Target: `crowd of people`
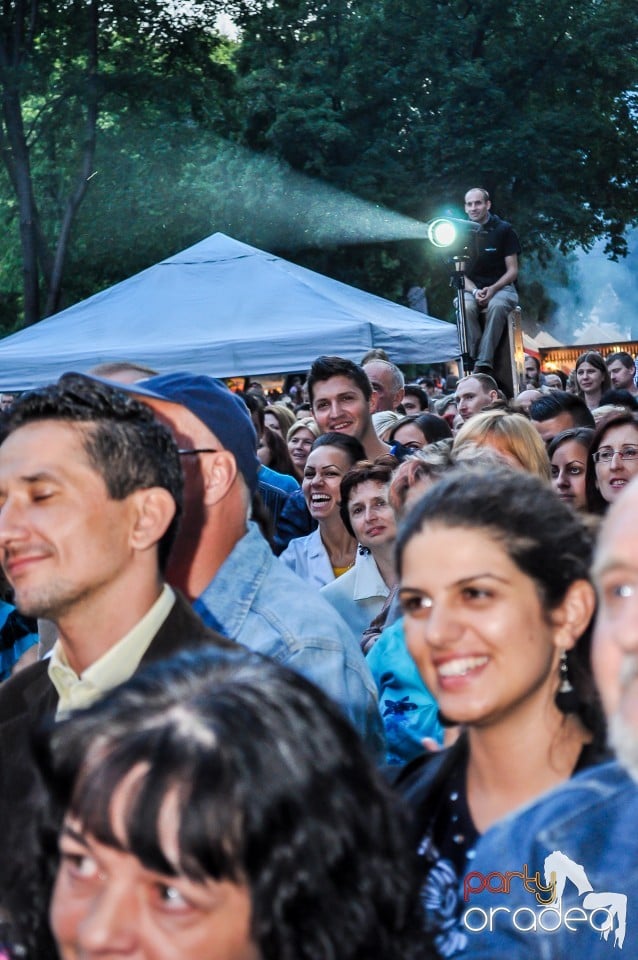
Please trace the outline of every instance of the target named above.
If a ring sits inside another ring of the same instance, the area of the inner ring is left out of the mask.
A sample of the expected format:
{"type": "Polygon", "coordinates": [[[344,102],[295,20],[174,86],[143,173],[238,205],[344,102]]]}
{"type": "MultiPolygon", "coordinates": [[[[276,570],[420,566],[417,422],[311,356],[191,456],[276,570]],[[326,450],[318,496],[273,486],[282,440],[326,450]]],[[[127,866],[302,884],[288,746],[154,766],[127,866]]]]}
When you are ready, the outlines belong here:
{"type": "MultiPolygon", "coordinates": [[[[279,396],[268,398],[257,382],[239,395],[211,377],[111,363],[18,396],[2,413],[0,440],[0,561],[6,579],[0,611],[0,807],[5,839],[0,879],[0,957],[40,960],[136,956],[143,960],[365,960],[377,958],[608,956],[615,944],[638,956],[638,861],[631,819],[638,803],[638,478],[638,389],[631,355],[583,353],[570,378],[543,370],[537,357],[526,356],[524,389],[508,401],[485,363],[463,378],[428,376],[412,384],[382,350],[360,360],[322,355],[279,396]],[[559,918],[551,929],[540,913],[550,905],[559,918]]],[[[472,210],[480,218],[486,203],[476,190],[472,210]]]]}

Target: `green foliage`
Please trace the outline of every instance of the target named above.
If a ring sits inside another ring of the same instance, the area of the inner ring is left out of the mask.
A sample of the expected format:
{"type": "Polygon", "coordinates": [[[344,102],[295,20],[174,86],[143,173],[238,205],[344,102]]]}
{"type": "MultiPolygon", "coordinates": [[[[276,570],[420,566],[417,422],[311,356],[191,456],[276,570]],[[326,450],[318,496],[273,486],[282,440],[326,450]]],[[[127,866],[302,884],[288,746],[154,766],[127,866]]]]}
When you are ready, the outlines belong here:
{"type": "MultiPolygon", "coordinates": [[[[364,0],[358,3],[238,2],[235,11],[244,36],[236,58],[240,75],[242,140],[252,148],[274,152],[299,170],[317,174],[364,197],[425,220],[454,205],[460,206],[466,187],[478,183],[490,189],[495,209],[518,226],[526,253],[548,262],[556,245],[564,251],[605,236],[612,256],[625,253],[625,228],[636,220],[638,190],[635,158],[638,154],[636,114],[638,11],[623,0],[516,0],[448,0],[364,0]]],[[[426,273],[440,313],[450,297],[439,277],[442,266],[413,248],[401,257],[407,274],[426,273]]],[[[359,256],[343,250],[334,256],[341,262],[359,256]]]]}
{"type": "MultiPolygon", "coordinates": [[[[5,4],[0,17],[0,152],[7,175],[2,195],[7,218],[18,223],[24,283],[24,310],[27,323],[38,318],[45,295],[53,308],[57,307],[62,267],[68,256],[72,225],[98,171],[96,163],[116,157],[115,166],[123,170],[125,157],[134,164],[141,159],[138,142],[124,142],[125,135],[142,128],[159,156],[168,154],[173,125],[182,129],[189,123],[201,131],[228,129],[233,103],[233,75],[227,43],[212,29],[219,4],[206,0],[193,0],[186,5],[157,0],[136,2],[68,0],[55,4],[34,0],[29,4],[5,4]]],[[[104,248],[94,210],[90,220],[94,243],[104,248]]],[[[86,241],[79,238],[72,252],[76,262],[86,241]]],[[[6,276],[1,276],[0,283],[6,289],[6,276]]]]}
{"type": "Polygon", "coordinates": [[[423,222],[444,211],[461,213],[465,189],[479,183],[491,191],[494,211],[515,223],[524,247],[522,286],[529,316],[540,323],[553,308],[543,289],[543,272],[555,268],[554,251],[586,247],[603,237],[613,258],[626,253],[626,230],[638,211],[638,52],[638,7],[621,0],[347,0],[201,0],[187,3],[164,0],[62,0],[56,3],[33,0],[37,29],[31,32],[19,4],[6,4],[0,14],[0,150],[6,166],[0,173],[0,324],[12,326],[22,303],[25,201],[16,191],[15,168],[26,170],[36,210],[38,281],[42,291],[50,281],[51,261],[88,156],[91,177],[73,215],[60,306],[84,297],[218,230],[384,296],[403,301],[410,285],[426,286],[432,314],[451,318],[450,267],[413,231],[383,224],[384,208],[423,222]],[[9,135],[10,97],[19,99],[26,152],[18,157],[9,135]],[[232,16],[240,31],[238,42],[219,37],[212,24],[219,8],[232,16]],[[94,146],[89,133],[92,105],[96,107],[94,146]],[[92,14],[97,16],[96,46],[92,48],[92,14]]]}

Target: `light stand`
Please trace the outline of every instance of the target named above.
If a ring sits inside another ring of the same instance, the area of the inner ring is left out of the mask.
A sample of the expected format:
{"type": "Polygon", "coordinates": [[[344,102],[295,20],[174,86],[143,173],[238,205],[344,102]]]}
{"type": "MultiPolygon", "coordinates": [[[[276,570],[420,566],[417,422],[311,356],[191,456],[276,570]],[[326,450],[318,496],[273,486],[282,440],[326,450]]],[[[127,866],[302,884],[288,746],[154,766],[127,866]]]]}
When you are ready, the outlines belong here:
{"type": "Polygon", "coordinates": [[[466,306],[464,297],[465,287],[465,266],[470,258],[468,245],[463,245],[472,238],[475,249],[478,235],[481,230],[481,225],[472,221],[445,217],[432,220],[428,226],[428,238],[433,245],[440,249],[448,248],[450,253],[454,248],[463,252],[446,259],[447,263],[453,263],[455,268],[450,278],[450,284],[457,292],[456,298],[457,308],[457,325],[461,355],[459,359],[459,371],[461,376],[472,372],[474,361],[470,354],[468,347],[466,306]]]}
{"type": "Polygon", "coordinates": [[[464,295],[465,291],[465,265],[469,259],[466,247],[462,255],[452,257],[455,269],[450,278],[450,284],[457,292],[456,296],[457,310],[457,323],[459,342],[461,354],[459,360],[459,370],[460,378],[473,371],[474,360],[471,356],[468,348],[466,307],[464,295]]]}

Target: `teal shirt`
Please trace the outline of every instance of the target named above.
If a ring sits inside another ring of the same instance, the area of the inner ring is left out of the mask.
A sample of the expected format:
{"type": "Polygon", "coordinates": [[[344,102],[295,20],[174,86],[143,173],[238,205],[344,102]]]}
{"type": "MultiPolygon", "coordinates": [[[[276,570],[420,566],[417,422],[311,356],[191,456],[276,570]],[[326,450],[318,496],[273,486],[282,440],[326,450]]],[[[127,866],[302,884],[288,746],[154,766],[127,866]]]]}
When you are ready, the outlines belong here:
{"type": "Polygon", "coordinates": [[[22,616],[13,605],[4,601],[0,601],[0,681],[7,679],[11,673],[11,669],[23,653],[34,645],[38,643],[39,639],[35,621],[22,616]]]}
{"type": "Polygon", "coordinates": [[[406,648],[402,617],[384,629],[366,658],[377,686],[380,710],[385,728],[387,747],[387,764],[404,764],[423,753],[422,738],[429,737],[442,744],[443,730],[438,718],[438,705],[424,683],[413,660],[406,648]]]}

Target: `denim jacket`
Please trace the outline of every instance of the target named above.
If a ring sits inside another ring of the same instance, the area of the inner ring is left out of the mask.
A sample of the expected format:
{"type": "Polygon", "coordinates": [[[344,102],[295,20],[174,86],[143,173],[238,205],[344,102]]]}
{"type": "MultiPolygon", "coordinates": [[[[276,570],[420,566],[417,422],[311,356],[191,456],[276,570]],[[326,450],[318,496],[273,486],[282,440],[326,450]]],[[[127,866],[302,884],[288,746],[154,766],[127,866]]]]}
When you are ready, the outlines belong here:
{"type": "Polygon", "coordinates": [[[465,929],[471,926],[465,954],[469,960],[572,960],[607,960],[638,957],[638,786],[617,762],[592,766],[487,832],[478,845],[470,873],[465,876],[465,929]],[[492,873],[489,883],[493,890],[508,886],[507,872],[526,872],[545,886],[546,869],[549,881],[542,906],[536,898],[535,880],[530,881],[531,893],[519,876],[509,878],[509,892],[481,890],[485,878],[492,873]],[[562,887],[559,910],[555,899],[549,912],[539,921],[540,911],[562,887]],[[551,874],[556,878],[556,887],[551,887],[551,874]],[[609,931],[602,929],[608,921],[609,931]]]}
{"type": "Polygon", "coordinates": [[[273,554],[255,523],[251,522],[245,536],[238,542],[213,579],[194,603],[194,608],[206,623],[252,650],[270,657],[296,670],[321,687],[344,711],[366,742],[376,759],[381,759],[384,752],[384,737],[374,681],[357,642],[348,627],[330,605],[273,554]]]}

